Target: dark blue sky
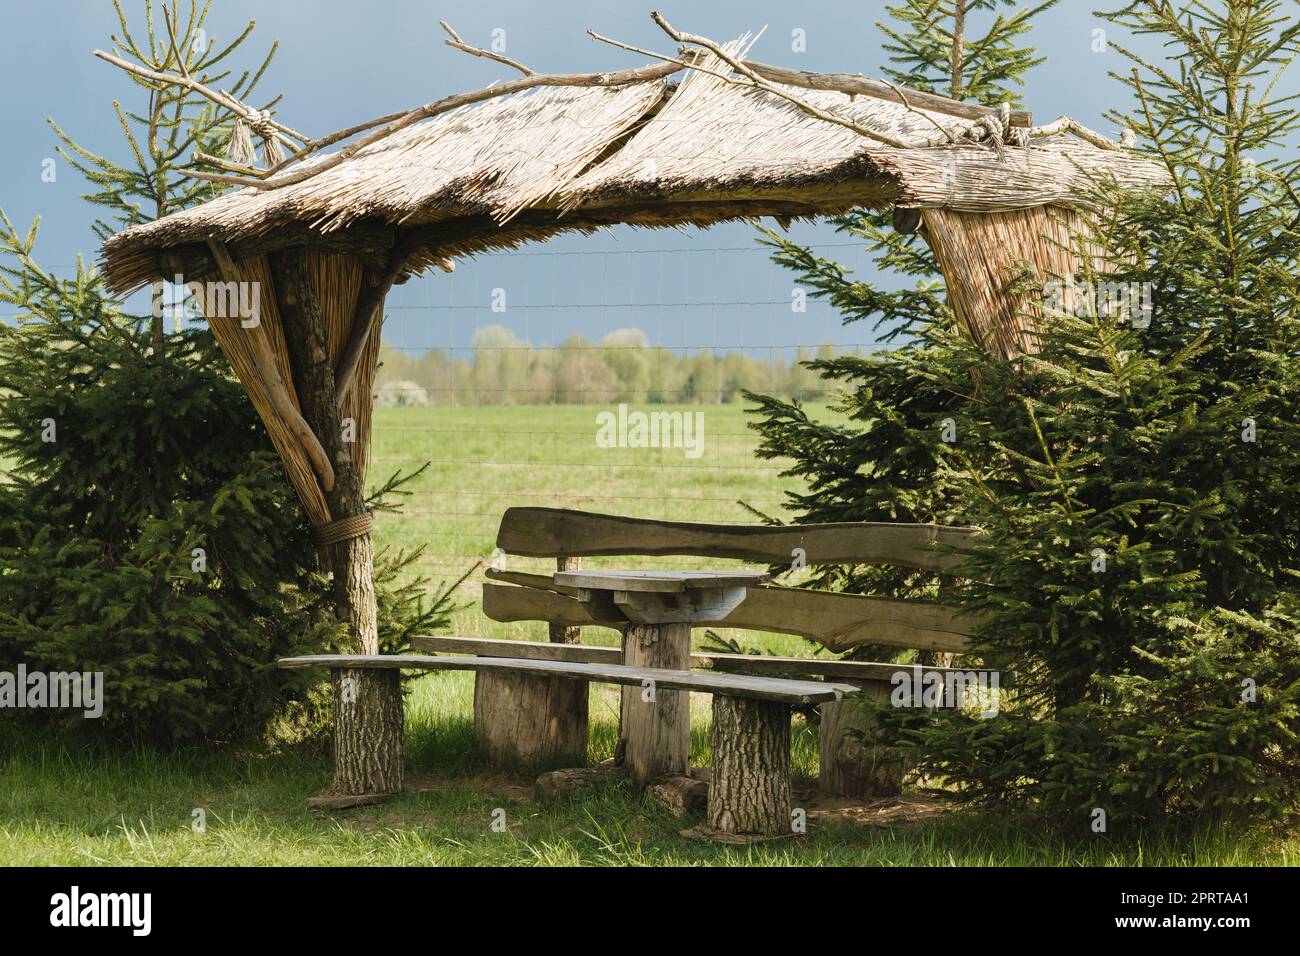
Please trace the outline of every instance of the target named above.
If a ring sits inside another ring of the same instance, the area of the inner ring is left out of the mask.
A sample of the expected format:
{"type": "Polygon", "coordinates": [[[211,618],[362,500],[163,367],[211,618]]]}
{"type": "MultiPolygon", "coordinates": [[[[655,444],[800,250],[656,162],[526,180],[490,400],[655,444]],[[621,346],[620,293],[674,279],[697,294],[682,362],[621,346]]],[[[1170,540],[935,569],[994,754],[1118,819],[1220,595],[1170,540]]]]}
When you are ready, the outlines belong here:
{"type": "MultiPolygon", "coordinates": [[[[470,5],[429,0],[278,0],[217,0],[209,24],[219,41],[257,19],[247,61],[277,37],[282,47],[261,91],[284,90],[281,118],[296,128],[314,135],[508,76],[506,69],[444,47],[437,20],[448,19],[468,42],[487,46],[495,29],[504,29],[509,54],[540,70],[570,71],[620,68],[641,63],[643,58],[590,41],[586,27],[646,47],[667,51],[672,45],[647,16],[656,4],[678,28],[723,39],[767,27],[753,57],[804,69],[879,74],[885,2],[777,2],[773,0],[624,0],[554,3],[484,0],[470,5]],[[791,35],[798,28],[806,37],[806,53],[791,51],[791,35]]],[[[791,275],[768,261],[747,224],[686,232],[617,230],[593,237],[561,237],[518,253],[459,263],[455,275],[436,273],[412,282],[392,295],[384,338],[408,349],[468,347],[476,327],[503,323],[535,344],[554,343],[576,332],[596,340],[617,327],[642,327],[654,342],[676,348],[748,348],[759,354],[800,344],[872,344],[870,329],[841,325],[830,308],[813,302],[802,316],[790,312],[791,275]],[[508,291],[507,313],[489,311],[491,289],[508,291]]],[[[95,255],[89,208],[78,198],[87,184],[60,160],[56,183],[41,182],[41,161],[56,154],[47,115],[90,148],[121,156],[125,148],[112,111],[113,98],[130,100],[140,92],[116,69],[90,56],[92,48],[108,48],[117,20],[107,0],[8,0],[0,17],[0,96],[5,134],[0,142],[0,205],[19,228],[42,216],[38,260],[59,271],[68,270],[78,254],[95,255]]],[[[1050,59],[1031,76],[1025,99],[1041,122],[1065,112],[1113,136],[1100,114],[1127,97],[1106,72],[1125,64],[1118,51],[1094,52],[1094,30],[1108,25],[1092,14],[1093,0],[1065,0],[1041,19],[1031,41],[1050,59]]],[[[829,225],[796,225],[793,234],[870,277],[870,262],[829,225]]],[[[141,19],[142,0],[122,0],[132,16],[141,19]]]]}

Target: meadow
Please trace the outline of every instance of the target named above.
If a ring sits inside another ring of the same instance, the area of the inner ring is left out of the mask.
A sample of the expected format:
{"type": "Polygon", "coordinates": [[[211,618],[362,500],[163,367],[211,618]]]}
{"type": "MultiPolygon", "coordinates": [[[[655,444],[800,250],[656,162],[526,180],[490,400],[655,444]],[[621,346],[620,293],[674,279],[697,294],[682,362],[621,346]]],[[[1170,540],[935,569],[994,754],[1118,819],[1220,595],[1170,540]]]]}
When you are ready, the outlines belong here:
{"type": "MultiPolygon", "coordinates": [[[[574,865],[1247,865],[1300,863],[1300,839],[1270,830],[1237,831],[1208,824],[1194,832],[1062,837],[1037,822],[972,812],[942,813],[896,826],[811,810],[808,835],[747,847],[718,846],[681,837],[684,823],[625,786],[612,786],[543,807],[530,801],[530,779],[488,772],[474,749],[471,674],[430,674],[412,681],[407,705],[408,791],[391,803],[329,815],[310,814],[302,801],[330,782],[330,760],[321,742],[164,753],[18,735],[14,727],[0,724],[0,864],[133,865],[574,865]],[[492,827],[504,811],[505,831],[492,827]]],[[[427,547],[419,569],[437,581],[451,581],[492,556],[496,525],[505,507],[522,504],[563,506],[680,520],[755,521],[743,504],[778,515],[784,490],[798,486],[779,475],[781,463],[758,461],[741,405],[680,407],[705,414],[705,451],[692,460],[679,449],[598,448],[594,407],[377,408],[369,480],[375,488],[394,472],[431,464],[410,484],[401,514],[380,514],[376,534],[379,547],[427,547]]],[[[482,575],[476,572],[460,589],[450,634],[545,639],[545,625],[500,625],[484,618],[478,606],[482,575]]],[[[611,757],[617,738],[617,697],[613,687],[592,687],[590,761],[611,757]]],[[[796,716],[793,753],[798,802],[808,796],[817,764],[815,728],[796,716]]],[[[748,648],[782,654],[812,654],[810,644],[784,635],[728,632],[748,648]]],[[[693,700],[693,763],[709,762],[708,700],[693,700]]],[[[613,644],[615,632],[593,629],[583,640],[613,644]]],[[[509,560],[511,568],[545,570],[546,561],[509,560]]],[[[674,559],[659,559],[646,565],[674,566],[674,559]]]]}

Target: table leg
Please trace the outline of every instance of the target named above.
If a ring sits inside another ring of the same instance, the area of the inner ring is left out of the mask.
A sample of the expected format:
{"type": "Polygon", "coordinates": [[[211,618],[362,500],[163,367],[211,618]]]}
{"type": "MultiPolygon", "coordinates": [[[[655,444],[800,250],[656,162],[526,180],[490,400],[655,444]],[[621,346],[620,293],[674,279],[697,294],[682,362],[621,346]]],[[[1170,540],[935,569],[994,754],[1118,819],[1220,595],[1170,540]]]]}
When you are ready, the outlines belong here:
{"type": "MultiPolygon", "coordinates": [[[[658,777],[668,774],[686,774],[689,770],[690,746],[690,691],[664,690],[651,686],[622,688],[621,737],[624,743],[625,762],[637,784],[643,786],[658,777]]],[[[623,633],[623,664],[633,666],[689,670],[691,630],[689,623],[629,624],[623,633]]]]}

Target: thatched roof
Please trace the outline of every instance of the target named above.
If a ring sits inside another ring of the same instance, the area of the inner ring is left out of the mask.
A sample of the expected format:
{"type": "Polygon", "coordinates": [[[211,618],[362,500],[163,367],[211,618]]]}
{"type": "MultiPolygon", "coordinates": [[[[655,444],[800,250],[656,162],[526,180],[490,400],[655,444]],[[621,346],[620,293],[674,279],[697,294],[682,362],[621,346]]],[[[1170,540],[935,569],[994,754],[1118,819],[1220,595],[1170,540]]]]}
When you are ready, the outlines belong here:
{"type": "MultiPolygon", "coordinates": [[[[647,225],[700,224],[772,214],[784,219],[837,213],[856,206],[993,211],[1081,201],[1100,173],[1136,185],[1164,183],[1163,171],[1132,150],[1103,150],[1062,135],[1030,140],[1025,146],[969,144],[897,149],[815,116],[772,93],[727,82],[707,72],[691,70],[678,82],[658,80],[619,87],[541,88],[493,99],[410,126],[311,178],[275,189],[242,188],[194,208],[125,231],[104,242],[102,262],[112,288],[124,292],[171,272],[182,261],[166,254],[216,238],[232,244],[263,242],[280,232],[328,240],[343,249],[348,231],[437,226],[409,264],[414,272],[441,258],[516,244],[571,229],[592,230],[617,222],[647,225]]],[[[869,129],[904,139],[933,137],[942,129],[957,135],[969,120],[882,99],[807,88],[795,91],[802,100],[869,129]]],[[[328,161],[325,153],[303,163],[304,167],[328,161]]],[[[714,58],[708,67],[726,73],[727,66],[714,58]]]]}

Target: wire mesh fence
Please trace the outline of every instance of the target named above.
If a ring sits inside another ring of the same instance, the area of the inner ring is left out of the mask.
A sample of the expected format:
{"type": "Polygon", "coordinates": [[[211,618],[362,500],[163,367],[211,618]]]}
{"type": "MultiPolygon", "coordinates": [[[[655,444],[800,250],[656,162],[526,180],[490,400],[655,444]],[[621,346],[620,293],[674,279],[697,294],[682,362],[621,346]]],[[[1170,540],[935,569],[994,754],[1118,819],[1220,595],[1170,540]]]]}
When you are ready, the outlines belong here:
{"type": "MultiPolygon", "coordinates": [[[[797,479],[780,474],[788,462],[757,458],[758,435],[749,427],[743,391],[792,397],[832,416],[833,387],[799,363],[815,357],[874,349],[869,330],[842,326],[838,312],[807,295],[787,272],[770,263],[770,250],[754,245],[632,251],[520,252],[482,257],[473,273],[431,277],[394,290],[386,309],[383,363],[377,382],[370,471],[372,485],[399,471],[426,468],[408,487],[401,515],[381,515],[376,528],[381,545],[425,548],[420,570],[436,579],[458,576],[479,561],[491,561],[500,517],[511,505],[566,507],[669,520],[754,522],[757,512],[780,516],[787,491],[800,489],[797,479]]],[[[818,254],[851,260],[862,253],[860,243],[828,242],[813,247],[818,254]]],[[[553,570],[553,562],[510,558],[513,569],[553,570]]],[[[639,565],[672,567],[679,561],[638,558],[639,565]]]]}

